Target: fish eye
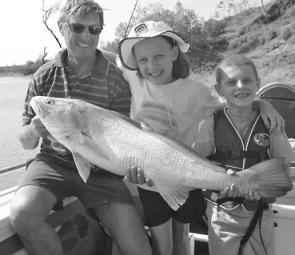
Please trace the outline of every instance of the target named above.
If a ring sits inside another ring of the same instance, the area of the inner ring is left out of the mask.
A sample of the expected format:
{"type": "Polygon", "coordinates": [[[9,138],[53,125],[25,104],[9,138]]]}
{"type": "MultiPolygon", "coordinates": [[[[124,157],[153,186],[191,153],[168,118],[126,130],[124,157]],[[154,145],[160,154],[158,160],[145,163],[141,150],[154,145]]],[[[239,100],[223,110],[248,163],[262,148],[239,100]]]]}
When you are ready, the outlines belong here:
{"type": "Polygon", "coordinates": [[[46,104],[53,105],[55,104],[53,103],[55,103],[53,99],[47,99],[46,102],[46,104]]]}

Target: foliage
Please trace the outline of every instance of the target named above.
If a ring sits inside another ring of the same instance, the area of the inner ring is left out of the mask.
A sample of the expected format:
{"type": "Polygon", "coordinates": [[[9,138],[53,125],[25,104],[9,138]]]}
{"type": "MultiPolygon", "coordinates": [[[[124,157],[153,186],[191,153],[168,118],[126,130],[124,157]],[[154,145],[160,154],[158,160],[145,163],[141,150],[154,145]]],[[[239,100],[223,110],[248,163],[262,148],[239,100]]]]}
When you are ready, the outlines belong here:
{"type": "MultiPolygon", "coordinates": [[[[15,73],[13,74],[29,75],[33,74],[44,62],[43,61],[43,56],[39,56],[37,60],[33,61],[29,60],[24,65],[20,65],[6,66],[0,67],[0,74],[5,75],[15,73]]],[[[46,60],[45,61],[46,63],[46,60]]]]}
{"type": "Polygon", "coordinates": [[[232,16],[237,14],[252,7],[252,5],[249,0],[223,0],[218,3],[216,14],[215,12],[216,17],[221,17],[232,16]]]}
{"type": "Polygon", "coordinates": [[[107,50],[111,52],[118,53],[118,46],[120,42],[120,41],[117,37],[115,40],[111,42],[107,42],[103,47],[104,50],[107,50]]]}
{"type": "MultiPolygon", "coordinates": [[[[139,22],[145,21],[147,20],[162,21],[171,26],[174,30],[179,32],[185,41],[189,42],[191,46],[188,56],[194,70],[205,69],[216,63],[221,59],[220,52],[226,48],[228,43],[227,43],[226,39],[215,39],[223,33],[226,26],[226,22],[219,21],[212,19],[205,21],[201,18],[199,18],[193,10],[185,9],[181,3],[177,1],[174,10],[167,10],[159,3],[149,5],[145,7],[141,7],[137,8],[128,28],[129,33],[130,28],[139,22]],[[220,44],[220,48],[218,48],[220,44]]],[[[117,46],[120,41],[124,38],[127,27],[127,23],[120,23],[116,30],[116,37],[114,41],[107,44],[103,47],[103,49],[117,52],[118,51],[113,49],[117,46]]]]}
{"type": "Polygon", "coordinates": [[[225,32],[225,27],[226,29],[227,24],[225,20],[217,20],[212,18],[210,19],[204,23],[204,32],[208,33],[208,36],[212,38],[217,37],[225,32]]]}
{"type": "Polygon", "coordinates": [[[289,27],[285,27],[287,28],[284,28],[281,35],[282,39],[286,40],[286,41],[292,36],[293,32],[289,27]]]}

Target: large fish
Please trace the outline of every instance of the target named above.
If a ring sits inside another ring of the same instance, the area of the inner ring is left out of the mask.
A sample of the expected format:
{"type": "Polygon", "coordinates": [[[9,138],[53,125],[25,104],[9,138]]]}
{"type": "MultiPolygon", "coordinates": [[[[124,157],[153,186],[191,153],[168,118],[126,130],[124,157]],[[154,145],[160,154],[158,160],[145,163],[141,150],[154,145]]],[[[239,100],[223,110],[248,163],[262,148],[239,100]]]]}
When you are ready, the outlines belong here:
{"type": "Polygon", "coordinates": [[[191,150],[170,139],[141,128],[131,120],[119,114],[76,99],[53,98],[37,96],[32,98],[31,105],[34,111],[51,134],[55,138],[72,152],[75,163],[80,174],[85,182],[89,176],[90,169],[93,164],[113,173],[124,176],[133,165],[142,168],[146,176],[154,182],[153,189],[157,190],[167,202],[171,208],[176,209],[185,202],[189,191],[196,188],[202,188],[214,190],[221,190],[235,183],[241,193],[252,191],[266,197],[277,197],[285,194],[292,189],[292,183],[287,173],[288,166],[283,163],[283,159],[272,159],[253,166],[232,176],[226,173],[224,169],[205,159],[199,157],[191,150]]]}

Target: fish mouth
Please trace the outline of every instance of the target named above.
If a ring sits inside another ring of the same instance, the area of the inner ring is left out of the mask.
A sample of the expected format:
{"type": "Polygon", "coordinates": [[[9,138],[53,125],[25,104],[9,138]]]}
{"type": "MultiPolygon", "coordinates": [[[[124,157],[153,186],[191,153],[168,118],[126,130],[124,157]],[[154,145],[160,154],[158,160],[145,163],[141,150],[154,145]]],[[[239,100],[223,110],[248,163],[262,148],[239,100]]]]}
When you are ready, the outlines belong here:
{"type": "Polygon", "coordinates": [[[50,113],[43,107],[42,102],[41,102],[36,98],[38,97],[33,97],[30,102],[30,104],[33,109],[35,113],[39,118],[43,118],[47,116],[50,113]]]}

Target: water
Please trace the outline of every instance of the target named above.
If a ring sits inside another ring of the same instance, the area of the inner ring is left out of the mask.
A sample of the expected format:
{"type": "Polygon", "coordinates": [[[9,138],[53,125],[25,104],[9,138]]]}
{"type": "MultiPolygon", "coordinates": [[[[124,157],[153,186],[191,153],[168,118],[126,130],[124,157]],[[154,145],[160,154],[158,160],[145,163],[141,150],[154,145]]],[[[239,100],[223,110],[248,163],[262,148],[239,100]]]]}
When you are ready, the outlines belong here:
{"type": "MultiPolygon", "coordinates": [[[[0,77],[0,170],[6,168],[24,163],[28,158],[32,158],[36,151],[27,151],[22,148],[18,140],[18,136],[22,130],[22,119],[23,103],[25,98],[26,92],[30,77],[0,77]]],[[[1,174],[1,179],[0,188],[1,190],[8,186],[13,186],[17,181],[19,175],[15,170],[14,173],[1,174]]]]}

